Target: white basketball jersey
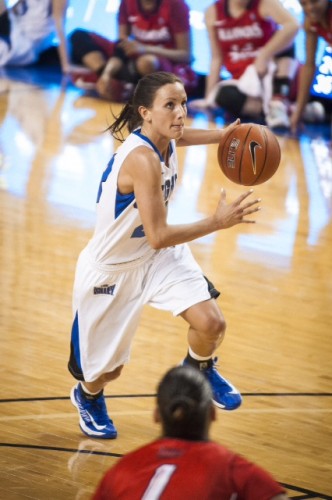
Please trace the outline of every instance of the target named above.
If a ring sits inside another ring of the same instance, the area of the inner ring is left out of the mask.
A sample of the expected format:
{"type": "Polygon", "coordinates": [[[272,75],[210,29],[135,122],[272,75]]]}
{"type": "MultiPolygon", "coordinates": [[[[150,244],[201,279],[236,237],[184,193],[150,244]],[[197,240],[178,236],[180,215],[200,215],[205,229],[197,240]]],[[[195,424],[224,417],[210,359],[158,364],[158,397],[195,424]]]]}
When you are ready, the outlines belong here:
{"type": "Polygon", "coordinates": [[[97,218],[95,232],[88,245],[88,249],[93,261],[100,264],[113,264],[127,263],[141,258],[154,252],[145,235],[143,226],[133,193],[124,195],[120,194],[117,188],[118,175],[124,160],[131,151],[140,146],[144,146],[153,150],[157,153],[160,159],[161,177],[161,187],[166,205],[175,186],[177,175],[177,158],[175,140],[170,143],[171,152],[168,166],[166,166],[160,152],[149,139],[141,134],[139,129],[131,133],[113,156],[102,176],[97,199],[97,218]]]}
{"type": "Polygon", "coordinates": [[[17,5],[8,11],[11,25],[10,32],[10,45],[6,48],[2,42],[3,47],[0,47],[0,65],[12,64],[13,65],[24,65],[32,63],[36,61],[40,53],[53,45],[56,41],[56,29],[52,14],[52,0],[21,0],[17,5]]]}

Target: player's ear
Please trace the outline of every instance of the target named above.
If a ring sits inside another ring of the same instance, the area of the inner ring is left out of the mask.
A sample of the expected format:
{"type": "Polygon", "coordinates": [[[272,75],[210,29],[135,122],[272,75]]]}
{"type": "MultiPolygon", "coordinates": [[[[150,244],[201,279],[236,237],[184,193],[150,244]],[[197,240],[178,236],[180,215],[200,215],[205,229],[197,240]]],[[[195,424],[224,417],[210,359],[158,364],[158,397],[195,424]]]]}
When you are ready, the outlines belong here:
{"type": "Polygon", "coordinates": [[[154,410],[153,414],[153,418],[154,422],[159,423],[161,422],[161,419],[159,409],[156,407],[154,410]]]}
{"type": "Polygon", "coordinates": [[[151,111],[147,108],[143,106],[140,106],[138,109],[138,111],[141,116],[143,120],[148,122],[151,123],[151,111]]]}
{"type": "Polygon", "coordinates": [[[212,422],[217,420],[217,414],[216,409],[214,405],[211,405],[210,415],[211,421],[212,422]]]}

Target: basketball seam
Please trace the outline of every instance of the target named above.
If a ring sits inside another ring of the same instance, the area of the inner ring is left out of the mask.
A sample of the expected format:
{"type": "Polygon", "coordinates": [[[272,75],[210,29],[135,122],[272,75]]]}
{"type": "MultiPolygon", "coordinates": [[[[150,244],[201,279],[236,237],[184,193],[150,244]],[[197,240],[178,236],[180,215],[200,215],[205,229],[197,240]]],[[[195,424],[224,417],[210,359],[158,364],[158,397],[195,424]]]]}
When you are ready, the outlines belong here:
{"type": "Polygon", "coordinates": [[[227,178],[228,178],[224,170],[225,167],[226,169],[227,164],[227,154],[226,156],[226,162],[225,160],[226,165],[224,167],[224,151],[225,153],[225,150],[228,155],[228,148],[225,147],[226,143],[233,132],[233,130],[230,130],[223,141],[222,146],[222,153],[221,155],[222,163],[221,167],[223,172],[226,177],[227,178]]]}
{"type": "Polygon", "coordinates": [[[247,133],[243,142],[239,164],[239,183],[243,185],[242,180],[242,161],[245,150],[245,148],[247,144],[247,140],[250,132],[252,128],[252,125],[250,125],[248,129],[247,133]]]}

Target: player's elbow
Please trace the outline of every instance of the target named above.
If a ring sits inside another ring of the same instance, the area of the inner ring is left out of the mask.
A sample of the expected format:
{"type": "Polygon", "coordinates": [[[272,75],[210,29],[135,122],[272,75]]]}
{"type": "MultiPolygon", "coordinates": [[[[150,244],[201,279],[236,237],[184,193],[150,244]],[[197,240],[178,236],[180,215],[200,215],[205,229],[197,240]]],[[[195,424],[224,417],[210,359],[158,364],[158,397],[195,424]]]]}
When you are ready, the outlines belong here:
{"type": "Polygon", "coordinates": [[[300,25],[295,18],[286,23],[283,28],[289,37],[295,38],[295,37],[300,29],[300,25]]]}
{"type": "Polygon", "coordinates": [[[149,234],[146,234],[149,243],[151,247],[155,250],[159,250],[168,246],[170,246],[166,239],[164,234],[162,232],[154,231],[149,234]]]}
{"type": "Polygon", "coordinates": [[[150,246],[155,250],[159,250],[166,247],[167,246],[164,241],[160,238],[157,238],[156,237],[148,239],[150,246]]]}

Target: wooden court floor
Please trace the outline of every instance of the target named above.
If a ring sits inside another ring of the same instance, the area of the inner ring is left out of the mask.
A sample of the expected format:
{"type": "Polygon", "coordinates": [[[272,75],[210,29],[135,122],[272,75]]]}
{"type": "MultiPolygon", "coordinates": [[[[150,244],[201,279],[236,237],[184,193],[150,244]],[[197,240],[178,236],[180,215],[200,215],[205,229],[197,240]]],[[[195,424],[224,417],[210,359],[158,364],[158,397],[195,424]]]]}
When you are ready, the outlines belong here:
{"type": "MultiPolygon", "coordinates": [[[[69,400],[69,392],[74,382],[67,370],[71,321],[71,296],[76,258],[93,231],[95,199],[100,176],[116,146],[105,130],[111,120],[110,104],[67,86],[3,77],[0,81],[0,254],[1,261],[0,340],[1,371],[0,398],[0,498],[5,500],[28,499],[89,499],[105,470],[131,449],[158,436],[158,427],[151,421],[156,384],[167,369],[181,361],[186,352],[186,326],[181,319],[150,309],[145,310],[133,344],[131,361],[118,379],[106,391],[109,411],[119,431],[119,438],[110,442],[89,439],[80,433],[77,414],[69,400]]],[[[262,198],[262,210],[257,217],[257,224],[233,228],[198,240],[190,245],[203,270],[222,292],[219,302],[228,323],[226,338],[218,353],[221,372],[241,390],[245,402],[236,412],[220,412],[212,430],[212,438],[238,451],[269,470],[287,489],[292,499],[332,499],[332,193],[332,162],[330,138],[316,129],[309,129],[296,138],[278,134],[282,150],[282,162],[276,175],[265,184],[255,188],[255,193],[262,198]]],[[[211,213],[216,205],[221,185],[226,188],[228,198],[233,199],[244,189],[226,180],[216,164],[216,146],[179,149],[180,171],[179,182],[170,207],[170,221],[189,222],[211,213]]],[[[195,127],[224,126],[221,119],[198,114],[187,121],[195,127]]]]}

